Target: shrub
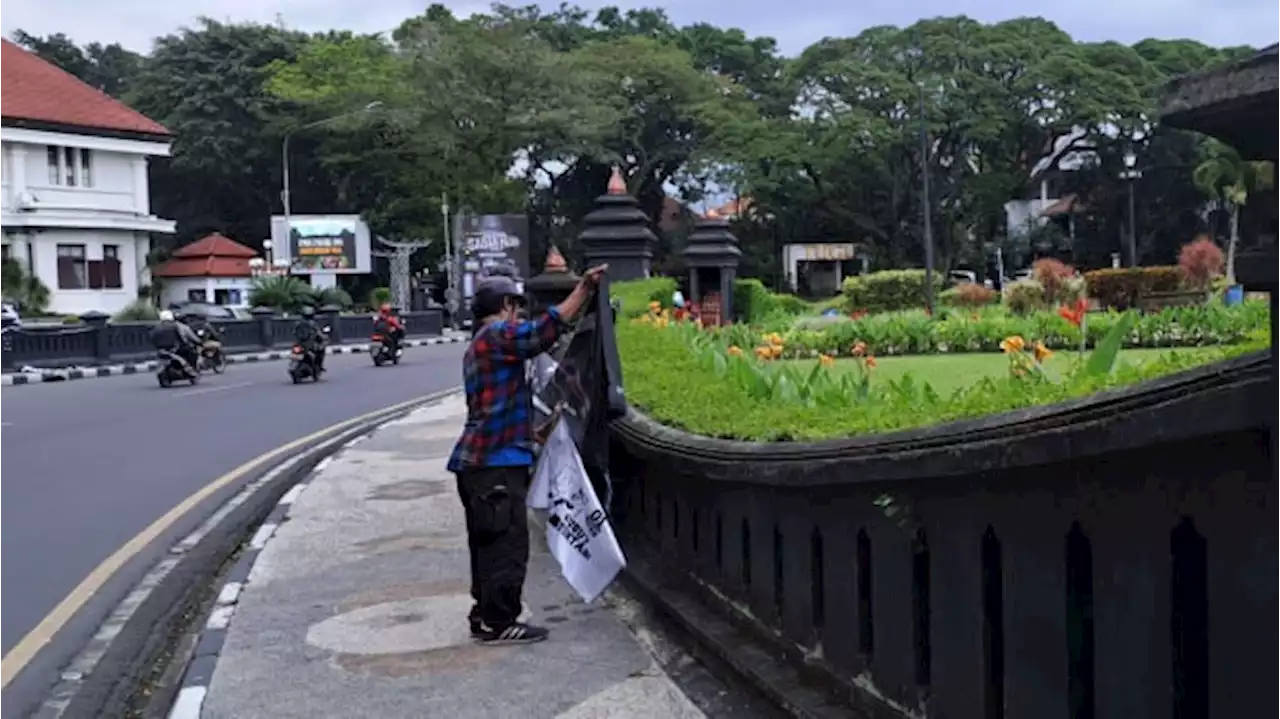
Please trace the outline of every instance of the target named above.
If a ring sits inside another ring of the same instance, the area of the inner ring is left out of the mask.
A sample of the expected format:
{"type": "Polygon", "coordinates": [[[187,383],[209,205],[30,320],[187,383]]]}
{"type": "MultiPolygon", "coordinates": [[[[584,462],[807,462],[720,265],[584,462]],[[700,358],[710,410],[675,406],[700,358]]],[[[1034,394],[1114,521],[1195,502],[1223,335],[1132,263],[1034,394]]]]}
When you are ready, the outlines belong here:
{"type": "Polygon", "coordinates": [[[776,303],[772,294],[759,279],[752,278],[735,279],[733,296],[734,311],[736,318],[749,323],[763,319],[766,315],[773,311],[776,303]]]}
{"type": "Polygon", "coordinates": [[[367,300],[368,305],[371,309],[375,309],[384,304],[391,303],[392,293],[389,287],[379,286],[370,291],[367,300]]]}
{"type": "Polygon", "coordinates": [[[1053,258],[1043,258],[1034,262],[1032,266],[1032,278],[1041,284],[1044,289],[1044,300],[1050,306],[1061,304],[1066,300],[1075,298],[1069,297],[1070,291],[1069,283],[1076,274],[1074,267],[1053,258]]]}
{"type": "Polygon", "coordinates": [[[1215,278],[1221,275],[1224,267],[1224,255],[1220,248],[1208,238],[1201,238],[1183,246],[1180,251],[1178,262],[1185,281],[1188,286],[1195,289],[1207,289],[1215,278]]]}
{"type": "Polygon", "coordinates": [[[1095,298],[1104,307],[1114,309],[1127,309],[1136,305],[1140,297],[1155,292],[1173,292],[1180,288],[1182,281],[1182,269],[1174,266],[1151,266],[1147,267],[1104,269],[1096,270],[1085,273],[1084,278],[1088,295],[1095,298]]]}
{"type": "Polygon", "coordinates": [[[1044,286],[1036,280],[1029,279],[1011,283],[1005,287],[1003,300],[1006,307],[1015,314],[1024,315],[1036,311],[1045,309],[1050,305],[1046,300],[1046,292],[1044,286]]]}
{"type": "Polygon", "coordinates": [[[267,307],[286,312],[293,313],[312,301],[312,288],[301,279],[290,276],[259,277],[253,281],[249,294],[249,305],[257,307],[267,307]]]}
{"type": "Polygon", "coordinates": [[[74,325],[81,324],[82,320],[79,316],[72,314],[67,314],[62,316],[61,317],[61,323],[65,325],[74,325]]]}
{"type": "Polygon", "coordinates": [[[148,300],[139,298],[114,315],[112,319],[115,322],[139,322],[154,321],[158,320],[158,312],[154,305],[148,300]]]}
{"type": "Polygon", "coordinates": [[[940,299],[943,305],[955,307],[970,308],[977,308],[992,304],[998,301],[999,295],[996,291],[978,283],[967,282],[958,285],[943,292],[940,299]]]}
{"type": "Polygon", "coordinates": [[[610,283],[610,297],[620,304],[619,318],[635,317],[645,314],[651,301],[657,301],[664,307],[670,307],[671,298],[677,287],[676,279],[669,277],[653,277],[649,279],[610,283]]]}
{"type": "Polygon", "coordinates": [[[342,310],[349,309],[354,303],[350,294],[345,290],[339,287],[330,287],[326,288],[311,288],[309,303],[317,309],[331,305],[336,306],[342,310]]]}
{"type": "MultiPolygon", "coordinates": [[[[891,311],[924,307],[926,302],[925,271],[916,269],[883,271],[847,278],[843,282],[842,291],[848,311],[862,310],[877,312],[891,311]]],[[[934,273],[934,294],[941,293],[944,285],[943,273],[934,273]]]]}

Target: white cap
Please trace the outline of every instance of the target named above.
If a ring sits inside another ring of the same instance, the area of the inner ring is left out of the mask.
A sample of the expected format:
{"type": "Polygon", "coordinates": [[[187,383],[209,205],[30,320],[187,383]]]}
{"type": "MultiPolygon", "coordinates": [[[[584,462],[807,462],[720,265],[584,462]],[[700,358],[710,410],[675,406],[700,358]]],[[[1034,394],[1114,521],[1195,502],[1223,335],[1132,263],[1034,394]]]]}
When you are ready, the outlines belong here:
{"type": "Polygon", "coordinates": [[[175,318],[173,311],[167,310],[162,310],[159,314],[159,319],[162,321],[173,321],[175,318]]]}

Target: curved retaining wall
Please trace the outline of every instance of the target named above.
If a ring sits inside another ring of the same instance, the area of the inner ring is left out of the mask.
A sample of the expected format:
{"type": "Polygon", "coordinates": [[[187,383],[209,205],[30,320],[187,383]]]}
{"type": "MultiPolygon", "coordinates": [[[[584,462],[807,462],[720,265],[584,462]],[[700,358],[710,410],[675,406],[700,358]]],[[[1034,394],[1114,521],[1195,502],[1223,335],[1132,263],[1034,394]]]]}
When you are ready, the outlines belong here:
{"type": "Polygon", "coordinates": [[[660,574],[663,586],[682,587],[842,693],[841,700],[877,716],[1144,718],[1275,715],[1277,704],[1272,675],[1277,629],[1277,520],[1275,459],[1272,452],[1277,396],[1272,355],[1259,353],[1077,401],[888,435],[812,443],[751,443],[700,438],[656,423],[633,410],[614,423],[611,465],[621,491],[618,522],[629,555],[660,574]]]}

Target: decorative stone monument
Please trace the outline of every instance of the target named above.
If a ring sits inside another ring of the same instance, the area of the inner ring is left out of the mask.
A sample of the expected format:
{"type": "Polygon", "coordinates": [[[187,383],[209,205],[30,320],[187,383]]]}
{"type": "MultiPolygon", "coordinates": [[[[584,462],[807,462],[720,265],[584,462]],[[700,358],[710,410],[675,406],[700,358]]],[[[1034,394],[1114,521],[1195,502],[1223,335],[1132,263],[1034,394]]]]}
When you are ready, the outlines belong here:
{"type": "Polygon", "coordinates": [[[628,194],[625,182],[619,169],[615,167],[604,195],[597,197],[595,209],[584,218],[584,228],[578,239],[584,248],[588,268],[603,264],[609,264],[610,281],[620,281],[649,278],[653,249],[657,239],[650,227],[649,219],[640,208],[638,200],[628,194]]]}
{"type": "Polygon", "coordinates": [[[697,309],[698,315],[705,325],[732,323],[734,318],[733,297],[733,286],[741,256],[737,238],[730,232],[728,221],[713,210],[697,222],[682,254],[689,273],[689,300],[697,309]]]}
{"type": "Polygon", "coordinates": [[[557,248],[553,244],[548,252],[542,273],[531,278],[525,284],[526,293],[530,296],[533,313],[539,313],[564,300],[574,289],[580,278],[569,270],[566,260],[557,248]]]}

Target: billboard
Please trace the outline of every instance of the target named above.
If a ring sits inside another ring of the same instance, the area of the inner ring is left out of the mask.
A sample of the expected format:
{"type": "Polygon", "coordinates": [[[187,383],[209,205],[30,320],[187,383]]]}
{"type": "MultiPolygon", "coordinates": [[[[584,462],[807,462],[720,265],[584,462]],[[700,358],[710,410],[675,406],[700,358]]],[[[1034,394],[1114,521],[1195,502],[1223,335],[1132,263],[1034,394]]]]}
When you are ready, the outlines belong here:
{"type": "Polygon", "coordinates": [[[274,256],[288,261],[291,274],[366,274],[372,271],[371,258],[371,242],[369,228],[357,215],[291,215],[288,219],[288,228],[284,216],[272,216],[271,226],[274,256]]]}
{"type": "Polygon", "coordinates": [[[529,233],[528,218],[524,215],[477,215],[461,214],[457,216],[455,234],[458,251],[463,303],[463,308],[469,312],[477,281],[481,276],[503,273],[514,276],[523,290],[523,281],[529,277],[530,270],[528,244],[529,233]]]}

